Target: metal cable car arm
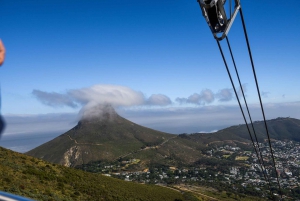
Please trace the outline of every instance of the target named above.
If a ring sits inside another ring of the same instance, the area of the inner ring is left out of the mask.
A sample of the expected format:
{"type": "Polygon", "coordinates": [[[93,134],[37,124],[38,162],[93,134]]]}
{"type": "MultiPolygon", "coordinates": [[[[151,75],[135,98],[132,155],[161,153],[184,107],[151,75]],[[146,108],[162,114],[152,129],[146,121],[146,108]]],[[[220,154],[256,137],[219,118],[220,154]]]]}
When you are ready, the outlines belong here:
{"type": "MultiPolygon", "coordinates": [[[[206,21],[212,32],[215,39],[220,41],[224,39],[227,35],[235,19],[237,14],[241,7],[240,6],[240,0],[234,0],[235,2],[235,6],[233,14],[231,12],[231,6],[230,9],[230,18],[227,19],[226,12],[225,14],[224,4],[226,0],[197,0],[200,6],[202,13],[202,14],[206,20],[206,21]],[[221,34],[221,36],[217,35],[221,34]]],[[[230,1],[230,7],[231,5],[231,0],[230,1]]]]}

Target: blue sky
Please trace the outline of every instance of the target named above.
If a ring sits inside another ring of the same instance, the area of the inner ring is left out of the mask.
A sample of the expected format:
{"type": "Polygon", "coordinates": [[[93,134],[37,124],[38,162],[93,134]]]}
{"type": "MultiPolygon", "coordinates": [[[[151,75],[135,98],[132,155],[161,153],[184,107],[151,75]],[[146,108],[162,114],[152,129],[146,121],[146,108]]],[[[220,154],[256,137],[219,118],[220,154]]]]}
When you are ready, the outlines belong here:
{"type": "MultiPolygon", "coordinates": [[[[242,117],[237,107],[237,102],[233,95],[232,88],[216,43],[203,17],[196,0],[163,1],[113,0],[66,0],[62,1],[52,0],[17,0],[13,1],[3,0],[0,4],[0,36],[6,47],[6,60],[0,71],[2,98],[2,113],[7,119],[7,128],[4,135],[21,132],[28,133],[51,130],[51,125],[57,130],[67,130],[76,123],[76,118],[64,119],[65,125],[54,124],[53,118],[59,119],[58,115],[72,114],[76,115],[83,106],[91,101],[115,101],[116,108],[121,115],[145,126],[173,133],[211,131],[230,125],[243,122],[242,117]],[[125,92],[127,97],[120,103],[120,97],[109,97],[110,90],[125,92]],[[178,103],[179,97],[187,103],[178,103]]],[[[266,118],[274,118],[280,116],[288,116],[300,118],[299,67],[300,59],[299,55],[300,41],[297,35],[300,30],[299,25],[300,1],[292,0],[287,7],[276,1],[257,2],[245,0],[241,2],[263,99],[266,109],[266,118]]],[[[229,35],[241,78],[246,90],[247,98],[252,107],[255,119],[262,119],[257,108],[258,102],[255,85],[243,35],[240,18],[238,15],[229,35]]],[[[225,50],[226,45],[222,42],[225,50]]]]}

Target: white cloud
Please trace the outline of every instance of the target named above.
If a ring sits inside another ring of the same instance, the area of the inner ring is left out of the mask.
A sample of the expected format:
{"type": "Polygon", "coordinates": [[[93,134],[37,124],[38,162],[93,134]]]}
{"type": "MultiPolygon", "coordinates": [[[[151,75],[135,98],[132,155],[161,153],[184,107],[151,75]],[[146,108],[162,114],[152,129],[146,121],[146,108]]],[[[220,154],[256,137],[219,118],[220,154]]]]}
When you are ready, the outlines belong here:
{"type": "Polygon", "coordinates": [[[53,107],[57,107],[68,106],[72,108],[75,108],[79,106],[72,100],[72,98],[67,95],[54,92],[51,93],[45,92],[38,90],[33,90],[32,93],[36,98],[44,104],[53,107]]]}
{"type": "Polygon", "coordinates": [[[202,105],[208,104],[213,102],[215,98],[214,93],[209,89],[203,89],[200,94],[196,93],[195,93],[191,95],[186,99],[182,98],[177,98],[176,101],[180,103],[184,103],[185,102],[193,104],[202,105]]]}
{"type": "Polygon", "coordinates": [[[195,93],[191,95],[187,98],[187,102],[190,103],[197,104],[201,104],[202,100],[201,102],[201,95],[197,93],[195,93]]]}
{"type": "Polygon", "coordinates": [[[172,103],[171,99],[167,96],[162,94],[153,94],[147,99],[142,92],[136,91],[128,87],[121,86],[115,85],[101,85],[99,84],[86,88],[70,90],[64,94],[53,92],[51,93],[38,90],[33,90],[32,93],[36,98],[44,104],[53,107],[59,107],[66,106],[74,108],[80,105],[85,107],[98,105],[109,104],[115,107],[122,106],[132,106],[147,105],[164,106],[168,105],[172,103]]]}
{"type": "MultiPolygon", "coordinates": [[[[141,123],[145,122],[145,125],[161,130],[179,133],[181,132],[197,132],[203,130],[207,131],[217,129],[223,126],[232,125],[238,123],[242,123],[243,119],[236,103],[234,106],[222,105],[217,106],[213,104],[210,106],[208,105],[216,100],[220,102],[227,102],[234,99],[232,89],[226,88],[221,90],[215,94],[209,89],[204,89],[199,93],[195,93],[186,98],[176,98],[176,102],[180,103],[181,107],[170,107],[172,103],[171,99],[167,96],[163,94],[153,94],[147,99],[143,93],[123,86],[111,85],[96,85],[94,86],[80,89],[70,90],[64,94],[43,92],[38,90],[33,90],[33,94],[44,104],[55,107],[64,105],[71,107],[78,105],[84,106],[79,114],[85,115],[89,112],[94,115],[95,111],[91,108],[101,104],[110,104],[116,109],[121,107],[120,111],[128,109],[124,116],[135,114],[133,118],[137,123],[141,123]],[[135,113],[130,111],[130,107],[134,107],[139,106],[135,113]],[[151,105],[160,107],[146,107],[151,105]],[[201,125],[204,127],[199,127],[201,125]]],[[[289,104],[276,104],[275,110],[271,104],[267,104],[265,109],[267,118],[275,118],[279,116],[293,116],[299,118],[295,112],[296,110],[291,108],[300,108],[298,103],[292,106],[289,104]],[[273,109],[268,111],[271,107],[273,109]]],[[[254,112],[253,120],[255,115],[260,113],[256,106],[252,104],[252,109],[254,112]]],[[[251,114],[251,107],[249,105],[251,114]]]]}
{"type": "MultiPolygon", "coordinates": [[[[181,104],[190,103],[190,104],[203,105],[209,104],[213,102],[216,99],[221,102],[227,102],[233,100],[233,90],[228,88],[224,88],[226,89],[221,89],[218,93],[214,94],[210,89],[205,89],[200,92],[202,93],[195,93],[191,95],[187,98],[176,98],[175,101],[181,104]]],[[[243,88],[245,92],[245,86],[247,85],[243,85],[243,88]]]]}
{"type": "Polygon", "coordinates": [[[241,87],[239,87],[237,91],[238,96],[241,97],[242,95],[242,90],[243,90],[245,97],[246,95],[247,89],[247,85],[249,84],[245,83],[241,85],[243,86],[241,87]]]}
{"type": "Polygon", "coordinates": [[[170,98],[165,95],[161,94],[154,94],[152,95],[148,98],[147,102],[149,105],[153,105],[164,106],[172,104],[172,102],[170,98]]]}
{"type": "MultiPolygon", "coordinates": [[[[33,90],[32,93],[36,98],[44,104],[53,107],[60,107],[65,106],[73,108],[80,106],[84,106],[84,108],[101,104],[109,104],[116,108],[116,107],[123,106],[127,107],[128,106],[167,106],[172,104],[172,100],[167,96],[163,94],[153,94],[147,99],[142,92],[136,91],[128,87],[115,85],[103,85],[99,84],[90,87],[70,90],[65,93],[47,92],[39,90],[33,90]]],[[[186,98],[185,97],[181,98],[179,97],[174,100],[181,104],[190,104],[199,105],[203,106],[214,102],[215,98],[221,102],[230,101],[234,98],[233,97],[232,89],[225,88],[221,90],[215,94],[209,89],[204,89],[199,93],[195,93],[186,98]]],[[[243,89],[245,86],[243,84],[243,89]]]]}
{"type": "Polygon", "coordinates": [[[95,85],[93,86],[88,88],[84,88],[75,90],[70,90],[67,95],[68,95],[73,98],[76,102],[83,104],[81,105],[86,105],[87,103],[106,104],[110,104],[114,106],[127,106],[140,105],[144,103],[145,99],[144,95],[140,92],[131,89],[127,87],[114,85],[95,85]]]}
{"type": "Polygon", "coordinates": [[[36,98],[44,104],[52,107],[65,106],[69,107],[74,108],[78,105],[82,106],[80,114],[87,116],[89,112],[91,116],[95,116],[95,111],[96,112],[100,113],[96,116],[99,116],[103,108],[101,109],[99,105],[111,105],[115,108],[122,106],[124,107],[133,106],[142,106],[140,105],[149,106],[166,106],[172,104],[171,99],[165,95],[161,94],[153,94],[147,99],[142,92],[136,91],[130,88],[122,86],[114,85],[101,85],[99,84],[86,88],[70,90],[63,94],[53,92],[51,93],[45,92],[38,90],[33,90],[32,93],[36,98]],[[98,107],[98,110],[94,110],[95,107],[98,107]]]}
{"type": "Polygon", "coordinates": [[[226,88],[221,90],[216,94],[216,96],[220,102],[225,102],[229,101],[233,99],[233,90],[231,89],[226,88]]]}
{"type": "Polygon", "coordinates": [[[181,104],[185,104],[187,102],[187,98],[180,98],[178,97],[174,100],[177,102],[181,104]]]}
{"type": "Polygon", "coordinates": [[[209,103],[213,102],[215,98],[213,92],[209,89],[204,89],[206,90],[202,90],[201,95],[202,98],[205,103],[209,103]]]}

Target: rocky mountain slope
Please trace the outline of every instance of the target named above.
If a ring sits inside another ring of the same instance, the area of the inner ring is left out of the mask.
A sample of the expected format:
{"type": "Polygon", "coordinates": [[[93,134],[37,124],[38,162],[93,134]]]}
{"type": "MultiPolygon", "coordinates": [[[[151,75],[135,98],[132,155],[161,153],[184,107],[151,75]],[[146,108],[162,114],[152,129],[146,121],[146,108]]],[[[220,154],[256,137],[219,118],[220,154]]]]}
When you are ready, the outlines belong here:
{"type": "MultiPolygon", "coordinates": [[[[216,144],[230,144],[234,146],[246,147],[250,149],[252,145],[245,125],[239,125],[230,127],[219,131],[215,133],[205,134],[201,133],[175,135],[161,132],[138,125],[118,115],[110,105],[95,109],[95,113],[99,110],[100,116],[95,116],[81,119],[76,126],[67,132],[48,142],[28,152],[26,154],[55,163],[61,164],[69,167],[73,167],[95,161],[105,161],[110,162],[121,159],[128,158],[137,158],[141,160],[141,168],[147,167],[151,163],[156,163],[168,165],[193,164],[206,156],[202,153],[207,148],[216,144]]],[[[289,118],[279,118],[267,121],[270,134],[273,139],[300,141],[300,120],[289,118]]],[[[260,121],[253,123],[260,142],[266,138],[266,133],[263,122],[260,121]]]]}

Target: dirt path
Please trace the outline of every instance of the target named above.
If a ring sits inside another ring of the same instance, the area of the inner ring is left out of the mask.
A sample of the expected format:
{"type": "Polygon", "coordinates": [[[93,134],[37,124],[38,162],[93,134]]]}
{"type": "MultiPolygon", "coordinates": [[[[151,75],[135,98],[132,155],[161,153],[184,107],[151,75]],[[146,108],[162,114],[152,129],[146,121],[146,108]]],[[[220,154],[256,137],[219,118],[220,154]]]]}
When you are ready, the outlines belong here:
{"type": "MultiPolygon", "coordinates": [[[[182,192],[182,191],[186,192],[190,192],[201,196],[209,199],[212,201],[221,201],[217,199],[210,196],[208,196],[206,195],[193,190],[190,190],[189,188],[182,185],[179,185],[172,187],[167,186],[163,185],[156,184],[156,185],[170,189],[171,189],[178,192],[182,192]]],[[[197,188],[196,186],[195,188],[197,188]]]]}
{"type": "Polygon", "coordinates": [[[123,158],[138,152],[150,149],[154,149],[159,148],[169,141],[169,140],[173,139],[177,137],[177,135],[164,141],[160,144],[155,146],[150,146],[143,148],[142,148],[138,150],[133,152],[127,153],[116,158],[115,160],[118,160],[119,158],[123,158]]]}
{"type": "Polygon", "coordinates": [[[213,201],[221,201],[213,197],[206,195],[194,190],[190,190],[189,187],[181,185],[176,185],[178,186],[173,186],[183,191],[191,192],[192,193],[208,198],[213,201]]]}
{"type": "Polygon", "coordinates": [[[155,185],[159,185],[158,186],[167,188],[181,193],[182,191],[175,188],[174,188],[167,186],[159,184],[155,184],[155,185]]]}
{"type": "MultiPolygon", "coordinates": [[[[127,153],[116,158],[115,160],[119,160],[117,159],[122,158],[133,154],[138,152],[150,149],[153,149],[158,148],[162,146],[170,140],[176,138],[177,136],[177,135],[164,141],[160,144],[159,145],[146,147],[133,152],[127,153]]],[[[75,142],[75,144],[82,145],[93,145],[100,146],[104,144],[92,143],[78,143],[77,140],[73,139],[70,135],[66,135],[68,136],[70,140],[75,142]]]]}
{"type": "Polygon", "coordinates": [[[75,144],[82,145],[93,145],[100,146],[104,144],[90,143],[78,143],[75,139],[71,138],[68,134],[67,136],[71,139],[70,140],[75,142],[75,144]]]}

